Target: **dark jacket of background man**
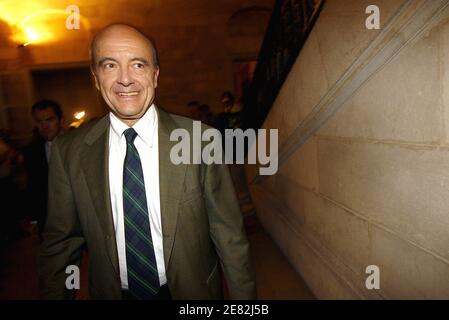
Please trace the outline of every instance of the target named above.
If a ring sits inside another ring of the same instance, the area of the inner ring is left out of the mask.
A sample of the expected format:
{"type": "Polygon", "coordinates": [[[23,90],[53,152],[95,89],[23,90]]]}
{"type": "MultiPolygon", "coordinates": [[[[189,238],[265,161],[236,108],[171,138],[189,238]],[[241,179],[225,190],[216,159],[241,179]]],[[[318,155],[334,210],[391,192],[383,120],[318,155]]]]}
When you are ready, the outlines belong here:
{"type": "Polygon", "coordinates": [[[51,146],[53,141],[62,131],[62,113],[61,108],[56,102],[49,100],[43,100],[36,103],[32,106],[32,115],[36,125],[33,134],[33,141],[24,149],[25,163],[27,174],[27,210],[32,219],[37,221],[39,232],[40,236],[46,221],[47,211],[48,185],[48,162],[51,151],[51,146]]]}

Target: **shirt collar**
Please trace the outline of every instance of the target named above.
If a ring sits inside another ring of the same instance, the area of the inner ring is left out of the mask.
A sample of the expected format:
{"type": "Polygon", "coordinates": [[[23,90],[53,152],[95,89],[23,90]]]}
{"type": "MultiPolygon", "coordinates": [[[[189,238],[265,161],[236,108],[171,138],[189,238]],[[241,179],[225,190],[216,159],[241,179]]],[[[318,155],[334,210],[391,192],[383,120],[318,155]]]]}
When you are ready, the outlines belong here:
{"type": "MultiPolygon", "coordinates": [[[[156,128],[157,122],[157,114],[154,103],[146,112],[133,126],[134,130],[136,131],[138,136],[144,141],[144,143],[151,147],[153,146],[153,140],[156,128]]],[[[120,120],[117,116],[110,112],[110,121],[113,132],[120,138],[122,137],[125,130],[129,128],[125,123],[120,120]]]]}

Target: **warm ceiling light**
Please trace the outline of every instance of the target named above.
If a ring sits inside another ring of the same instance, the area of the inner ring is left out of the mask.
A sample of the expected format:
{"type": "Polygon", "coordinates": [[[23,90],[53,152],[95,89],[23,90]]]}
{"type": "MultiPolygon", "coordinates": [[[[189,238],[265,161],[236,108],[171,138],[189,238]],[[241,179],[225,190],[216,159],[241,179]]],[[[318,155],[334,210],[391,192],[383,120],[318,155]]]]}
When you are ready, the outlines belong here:
{"type": "MultiPolygon", "coordinates": [[[[65,24],[61,24],[61,28],[50,28],[55,25],[49,23],[48,18],[52,19],[58,16],[62,19],[69,17],[69,13],[64,9],[57,9],[45,8],[45,3],[39,2],[32,0],[28,0],[18,2],[15,0],[0,0],[0,19],[9,24],[12,29],[12,35],[11,40],[21,46],[26,46],[30,44],[37,44],[46,43],[64,37],[67,30],[65,24]]],[[[87,19],[80,15],[79,17],[84,29],[89,30],[91,25],[87,19]]]]}
{"type": "Polygon", "coordinates": [[[76,112],[74,115],[75,118],[79,120],[83,119],[85,117],[86,113],[85,111],[79,111],[81,112],[76,112]]]}
{"type": "Polygon", "coordinates": [[[28,27],[24,29],[25,33],[29,41],[35,41],[39,39],[39,35],[36,31],[31,28],[28,27]]]}
{"type": "Polygon", "coordinates": [[[53,34],[44,26],[35,24],[37,25],[27,26],[22,29],[16,27],[16,31],[13,33],[12,40],[22,46],[25,46],[32,43],[34,44],[47,42],[53,38],[53,34]]]}

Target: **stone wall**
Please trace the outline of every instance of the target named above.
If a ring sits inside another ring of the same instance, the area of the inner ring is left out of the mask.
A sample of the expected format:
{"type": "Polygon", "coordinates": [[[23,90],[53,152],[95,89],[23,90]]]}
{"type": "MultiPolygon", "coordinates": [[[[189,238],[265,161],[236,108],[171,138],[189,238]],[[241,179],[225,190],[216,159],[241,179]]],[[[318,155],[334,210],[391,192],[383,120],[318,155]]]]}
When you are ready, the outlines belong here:
{"type": "Polygon", "coordinates": [[[373,1],[348,1],[328,0],[317,23],[281,91],[263,127],[279,129],[279,172],[269,177],[256,176],[255,166],[247,168],[253,200],[262,223],[319,299],[414,299],[449,298],[449,146],[448,142],[449,62],[449,12],[447,1],[377,1],[381,14],[381,30],[365,29],[366,8],[373,1]],[[380,268],[380,290],[369,290],[365,287],[366,267],[374,264],[380,268]]]}

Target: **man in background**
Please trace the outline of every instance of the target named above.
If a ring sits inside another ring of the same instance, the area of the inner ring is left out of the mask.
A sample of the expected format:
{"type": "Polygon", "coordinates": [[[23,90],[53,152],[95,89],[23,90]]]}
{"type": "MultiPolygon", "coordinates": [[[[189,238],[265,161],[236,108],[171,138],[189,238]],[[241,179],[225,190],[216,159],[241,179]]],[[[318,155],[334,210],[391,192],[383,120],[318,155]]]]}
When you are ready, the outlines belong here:
{"type": "Polygon", "coordinates": [[[32,219],[37,222],[40,240],[41,239],[42,231],[45,224],[47,212],[48,181],[48,162],[50,157],[53,140],[62,133],[63,123],[63,117],[61,108],[59,104],[50,100],[42,100],[32,105],[32,115],[36,125],[33,140],[24,150],[25,161],[25,165],[27,173],[27,183],[28,211],[31,215],[32,219]]]}

